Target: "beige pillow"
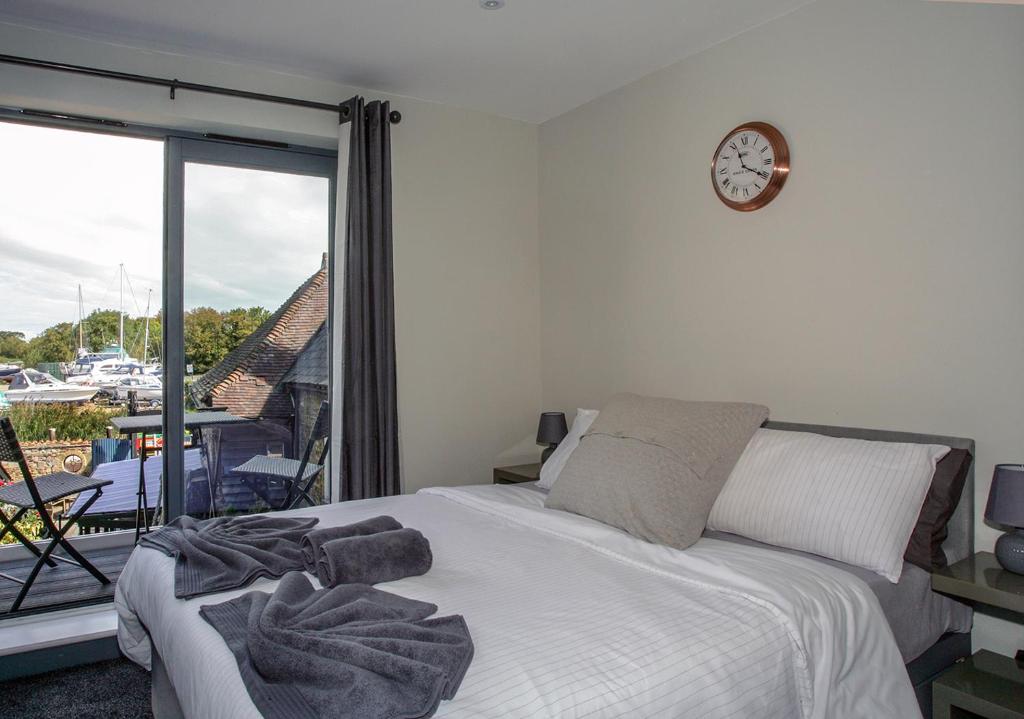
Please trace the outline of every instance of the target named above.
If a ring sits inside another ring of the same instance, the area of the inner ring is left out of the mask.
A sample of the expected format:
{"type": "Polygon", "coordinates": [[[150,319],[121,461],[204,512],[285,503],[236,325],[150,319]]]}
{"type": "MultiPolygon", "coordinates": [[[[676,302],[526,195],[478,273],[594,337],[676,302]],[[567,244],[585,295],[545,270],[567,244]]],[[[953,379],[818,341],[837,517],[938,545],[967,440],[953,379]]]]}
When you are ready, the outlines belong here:
{"type": "Polygon", "coordinates": [[[577,513],[620,528],[642,539],[684,550],[699,539],[716,498],[755,430],[767,419],[769,411],[765,406],[741,403],[696,402],[622,394],[612,398],[583,437],[550,492],[544,506],[577,513]]]}

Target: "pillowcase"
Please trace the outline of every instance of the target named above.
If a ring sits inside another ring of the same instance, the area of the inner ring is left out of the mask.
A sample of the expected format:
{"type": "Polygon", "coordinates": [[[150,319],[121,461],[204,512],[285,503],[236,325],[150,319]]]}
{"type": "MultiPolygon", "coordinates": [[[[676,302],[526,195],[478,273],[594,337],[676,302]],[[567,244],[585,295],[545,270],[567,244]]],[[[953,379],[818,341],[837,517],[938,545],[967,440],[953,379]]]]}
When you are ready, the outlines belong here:
{"type": "Polygon", "coordinates": [[[904,554],[905,560],[930,572],[948,566],[948,561],[942,546],[948,535],[948,524],[960,500],[973,459],[969,451],[962,449],[951,449],[949,453],[938,462],[927,494],[904,554]]]}
{"type": "Polygon", "coordinates": [[[804,551],[869,569],[896,583],[902,572],[903,556],[939,460],[949,452],[949,447],[829,437],[811,433],[757,429],[711,510],[708,525],[711,529],[742,535],[768,544],[804,551]]]}
{"type": "Polygon", "coordinates": [[[764,406],[736,403],[692,402],[625,394],[615,396],[603,409],[570,457],[547,498],[544,506],[577,513],[617,527],[643,539],[683,550],[700,538],[711,506],[750,437],[769,414],[764,406]]]}
{"type": "Polygon", "coordinates": [[[541,467],[538,486],[542,488],[550,490],[559,476],[570,456],[579,444],[581,437],[589,428],[598,415],[598,410],[578,409],[569,432],[541,467]]]}

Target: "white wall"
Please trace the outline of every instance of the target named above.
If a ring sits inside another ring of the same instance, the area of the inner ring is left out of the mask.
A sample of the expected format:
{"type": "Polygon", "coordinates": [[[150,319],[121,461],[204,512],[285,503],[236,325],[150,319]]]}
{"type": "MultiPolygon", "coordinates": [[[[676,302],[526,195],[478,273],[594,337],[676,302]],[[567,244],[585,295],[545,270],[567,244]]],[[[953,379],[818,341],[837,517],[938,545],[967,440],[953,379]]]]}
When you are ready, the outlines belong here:
{"type": "MultiPolygon", "coordinates": [[[[696,399],[747,400],[768,404],[775,419],[896,429],[972,437],[978,442],[976,503],[981,514],[994,462],[1024,460],[1024,12],[1024,8],[896,0],[822,0],[621,89],[541,126],[541,247],[543,399],[545,408],[600,406],[611,393],[624,390],[696,399]],[[717,200],[709,180],[709,162],[725,132],[748,119],[769,121],[783,130],[792,151],[792,176],[775,202],[755,214],[736,213],[717,200]]],[[[980,618],[975,641],[1007,653],[1024,644],[1024,628],[980,618]]],[[[977,547],[989,549],[997,532],[979,524],[977,547]]]]}
{"type": "MultiPolygon", "coordinates": [[[[417,100],[391,97],[405,118],[393,131],[394,223],[399,396],[404,486],[407,492],[430,485],[489,481],[491,468],[535,424],[540,396],[537,127],[529,124],[417,100]]],[[[328,113],[180,92],[172,103],[164,89],[0,65],[0,105],[32,107],[337,148],[338,120],[328,113]]],[[[324,81],[282,74],[254,67],[111,45],[103,42],[0,24],[0,47],[7,53],[331,102],[347,99],[357,90],[324,81]]]]}

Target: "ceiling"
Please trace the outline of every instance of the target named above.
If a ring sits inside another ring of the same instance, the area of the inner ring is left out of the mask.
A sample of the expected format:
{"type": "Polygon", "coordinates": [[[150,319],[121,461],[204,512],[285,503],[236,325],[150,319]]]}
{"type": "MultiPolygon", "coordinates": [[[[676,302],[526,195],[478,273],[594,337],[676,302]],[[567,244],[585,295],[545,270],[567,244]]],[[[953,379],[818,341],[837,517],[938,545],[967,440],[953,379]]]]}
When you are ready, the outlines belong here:
{"type": "Polygon", "coordinates": [[[508,0],[505,9],[484,11],[476,0],[3,0],[0,5],[1,20],[151,48],[191,53],[303,73],[359,87],[469,108],[540,123],[652,72],[802,6],[811,0],[508,0]]]}

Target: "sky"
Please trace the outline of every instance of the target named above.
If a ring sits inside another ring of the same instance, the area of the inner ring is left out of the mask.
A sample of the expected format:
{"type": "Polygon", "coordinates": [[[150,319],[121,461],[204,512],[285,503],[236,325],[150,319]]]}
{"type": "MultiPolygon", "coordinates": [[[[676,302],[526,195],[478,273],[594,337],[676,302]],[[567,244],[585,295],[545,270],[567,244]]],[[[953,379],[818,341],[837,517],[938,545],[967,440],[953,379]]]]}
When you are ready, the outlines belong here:
{"type": "MultiPolygon", "coordinates": [[[[78,285],[82,287],[86,315],[97,308],[117,310],[119,299],[118,265],[123,262],[133,294],[125,284],[125,310],[132,316],[144,316],[148,293],[152,290],[152,315],[159,311],[162,295],[163,145],[161,141],[48,128],[0,121],[0,330],[23,331],[29,338],[55,323],[78,321],[78,285]]],[[[329,182],[325,179],[247,169],[190,164],[185,169],[185,307],[210,306],[220,310],[258,305],[273,311],[318,268],[328,245],[329,182]]]]}

